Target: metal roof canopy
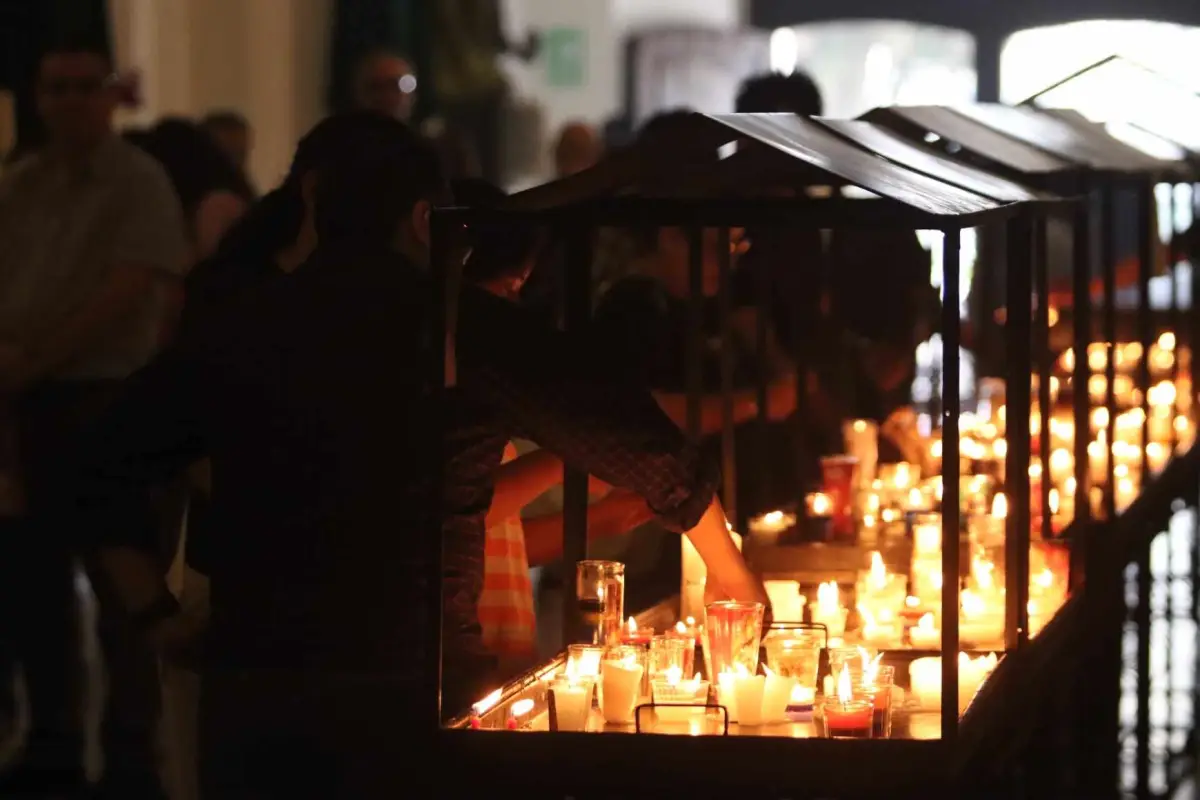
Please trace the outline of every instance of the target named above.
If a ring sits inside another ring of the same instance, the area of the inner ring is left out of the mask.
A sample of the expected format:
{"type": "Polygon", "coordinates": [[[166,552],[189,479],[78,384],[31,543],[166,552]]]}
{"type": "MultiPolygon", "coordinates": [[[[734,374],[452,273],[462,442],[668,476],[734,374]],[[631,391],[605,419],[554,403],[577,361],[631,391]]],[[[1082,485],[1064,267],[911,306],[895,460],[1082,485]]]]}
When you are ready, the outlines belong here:
{"type": "Polygon", "coordinates": [[[1046,88],[1023,102],[1040,108],[1069,108],[1078,110],[1091,119],[1126,123],[1183,147],[1194,156],[1200,157],[1200,95],[1169,78],[1136,62],[1117,55],[1111,55],[1080,70],[1046,88]],[[1106,112],[1115,106],[1120,109],[1110,120],[1106,112]],[[1106,98],[1103,107],[1095,102],[1097,96],[1106,98]]]}
{"type": "Polygon", "coordinates": [[[1095,171],[1129,175],[1148,175],[1178,170],[1178,164],[1153,157],[1112,137],[1097,126],[1027,106],[1016,107],[999,104],[973,104],[954,107],[955,112],[1015,139],[1045,150],[1052,154],[1095,171]]]}
{"type": "Polygon", "coordinates": [[[788,209],[791,217],[820,218],[822,226],[888,224],[951,228],[974,226],[990,218],[1010,216],[1025,206],[1038,204],[1044,200],[1005,182],[1004,192],[995,183],[986,195],[975,190],[985,179],[979,171],[968,173],[947,160],[940,171],[960,170],[959,182],[950,182],[881,156],[865,145],[848,140],[820,122],[788,114],[694,114],[672,136],[635,144],[613,154],[591,170],[513,195],[502,209],[517,213],[585,210],[601,224],[685,224],[685,220],[705,224],[696,214],[709,218],[709,224],[734,224],[715,219],[740,207],[750,214],[761,214],[769,208],[788,209]],[[819,185],[854,185],[879,197],[870,201],[762,196],[762,190],[819,185]],[[726,148],[737,152],[714,163],[711,152],[726,148]],[[687,211],[707,207],[710,213],[687,211]]]}
{"type": "Polygon", "coordinates": [[[950,108],[937,106],[897,106],[875,108],[859,118],[897,131],[906,138],[919,138],[923,136],[927,142],[937,142],[953,156],[959,155],[971,156],[992,166],[1043,183],[1054,179],[1079,177],[1085,170],[1081,165],[1051,154],[1037,147],[1012,138],[981,123],[963,116],[950,108]]]}
{"type": "Polygon", "coordinates": [[[818,118],[815,122],[854,142],[861,147],[903,166],[1000,202],[1044,202],[1056,199],[1001,176],[984,170],[917,143],[888,128],[862,120],[841,120],[818,118]]]}

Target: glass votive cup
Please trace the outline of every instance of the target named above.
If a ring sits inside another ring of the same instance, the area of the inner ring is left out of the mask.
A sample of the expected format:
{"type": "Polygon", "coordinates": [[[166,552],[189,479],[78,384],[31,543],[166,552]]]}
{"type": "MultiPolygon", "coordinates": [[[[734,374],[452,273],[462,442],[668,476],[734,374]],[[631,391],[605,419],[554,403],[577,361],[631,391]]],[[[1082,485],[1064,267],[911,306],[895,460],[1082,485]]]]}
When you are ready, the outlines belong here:
{"type": "Polygon", "coordinates": [[[725,672],[738,672],[737,664],[750,676],[758,672],[759,651],[764,608],[762,603],[723,601],[709,604],[706,608],[706,617],[702,637],[707,674],[710,679],[725,672]]]}
{"type": "Polygon", "coordinates": [[[585,623],[592,631],[594,644],[611,644],[619,642],[623,628],[624,616],[625,564],[613,561],[586,560],[576,563],[576,594],[579,611],[585,623]]]}
{"type": "Polygon", "coordinates": [[[764,641],[767,667],[780,677],[795,678],[800,686],[815,690],[819,671],[820,653],[824,644],[824,632],[814,629],[778,629],[769,631],[764,641]]]}
{"type": "Polygon", "coordinates": [[[876,654],[872,649],[864,647],[839,647],[830,650],[829,655],[830,674],[836,686],[843,669],[847,670],[852,684],[860,682],[866,665],[874,659],[876,654]]]}
{"type": "Polygon", "coordinates": [[[600,668],[606,649],[603,645],[585,644],[570,644],[568,648],[568,653],[565,671],[570,678],[587,678],[598,679],[600,674],[600,668]]]}
{"type": "Polygon", "coordinates": [[[591,712],[595,683],[595,679],[590,677],[568,679],[563,677],[552,681],[549,690],[553,705],[553,719],[556,731],[569,732],[579,732],[586,731],[591,712]]]}
{"type": "Polygon", "coordinates": [[[853,693],[856,698],[870,701],[873,707],[872,728],[872,738],[890,738],[892,727],[892,704],[894,681],[894,667],[887,665],[879,665],[869,683],[865,681],[855,684],[853,693]]]}
{"type": "Polygon", "coordinates": [[[835,697],[825,699],[822,708],[824,721],[823,728],[825,738],[844,739],[869,739],[872,735],[874,710],[871,700],[852,698],[844,702],[835,697]]]}
{"type": "Polygon", "coordinates": [[[652,687],[657,721],[661,723],[687,722],[698,716],[704,716],[707,712],[706,705],[709,693],[709,681],[697,679],[688,679],[674,683],[663,680],[653,680],[652,687]]]}
{"type": "Polygon", "coordinates": [[[676,680],[691,678],[694,658],[694,646],[691,639],[675,633],[657,635],[651,641],[649,654],[648,675],[651,681],[677,670],[676,680]]]}

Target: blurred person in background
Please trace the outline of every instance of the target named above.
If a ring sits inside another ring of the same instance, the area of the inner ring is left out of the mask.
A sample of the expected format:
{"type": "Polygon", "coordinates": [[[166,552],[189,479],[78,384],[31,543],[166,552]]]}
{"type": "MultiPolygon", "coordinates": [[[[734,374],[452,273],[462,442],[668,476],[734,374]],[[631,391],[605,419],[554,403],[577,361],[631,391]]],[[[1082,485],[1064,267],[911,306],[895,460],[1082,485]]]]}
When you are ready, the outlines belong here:
{"type": "Polygon", "coordinates": [[[761,601],[766,595],[732,543],[714,492],[717,474],[645,395],[595,374],[593,358],[496,296],[467,285],[458,298],[452,345],[456,380],[433,409],[427,371],[417,368],[430,336],[428,290],[431,206],[448,200],[435,152],[396,122],[395,141],[355,150],[318,175],[312,205],[319,246],[308,264],[185,339],[141,374],[136,388],[81,451],[79,507],[90,521],[125,603],[163,648],[188,637],[187,626],[133,530],[115,523],[128,497],[210,451],[223,524],[212,549],[214,596],[204,695],[206,776],[212,796],[371,797],[441,774],[415,724],[431,722],[426,591],[431,547],[443,544],[443,710],[458,712],[493,684],[477,618],[487,514],[504,445],[519,431],[614,484],[636,489],[667,524],[686,531],[706,562],[714,584],[736,599],[761,601]],[[442,452],[446,470],[429,469],[442,452]]]}
{"type": "MultiPolygon", "coordinates": [[[[536,654],[537,630],[533,585],[530,569],[562,558],[563,520],[562,512],[523,518],[522,511],[540,496],[563,481],[563,462],[547,450],[535,450],[519,456],[513,441],[505,446],[504,459],[495,477],[495,489],[487,517],[484,577],[478,612],[485,648],[501,659],[501,674],[515,674],[532,666],[536,654]]],[[[487,223],[470,226],[471,253],[464,265],[464,280],[496,296],[515,302],[534,269],[542,238],[536,230],[507,223],[487,223]]],[[[641,496],[627,490],[610,490],[594,477],[591,482],[593,497],[604,495],[589,508],[587,533],[590,541],[622,534],[647,522],[653,515],[641,496]]],[[[452,183],[456,205],[475,208],[496,208],[508,197],[504,191],[480,179],[452,183]]]]}
{"type": "Polygon", "coordinates": [[[141,134],[133,141],[160,162],[167,173],[183,207],[194,263],[207,258],[215,252],[220,241],[235,222],[243,216],[255,199],[254,193],[241,167],[231,160],[203,128],[184,118],[167,117],[141,134]]]}
{"type": "Polygon", "coordinates": [[[402,55],[386,50],[376,50],[363,55],[353,73],[353,96],[356,108],[376,112],[408,123],[412,118],[417,98],[417,77],[410,61],[402,55]]]}
{"type": "MultiPolygon", "coordinates": [[[[69,42],[48,49],[40,62],[36,88],[37,106],[48,133],[47,144],[6,171],[0,183],[0,386],[0,402],[9,406],[15,420],[25,501],[25,529],[2,543],[13,550],[0,557],[0,620],[23,668],[33,718],[21,767],[0,794],[77,788],[82,776],[83,723],[77,674],[82,665],[74,626],[80,531],[63,518],[71,499],[64,470],[77,434],[100,416],[123,393],[123,380],[150,360],[159,345],[166,288],[181,278],[189,263],[180,203],[161,165],[113,132],[112,116],[121,96],[107,54],[89,44],[69,42]]],[[[107,582],[93,572],[93,585],[101,600],[100,636],[107,668],[108,694],[102,729],[105,765],[101,797],[160,798],[155,741],[160,704],[156,657],[120,614],[111,614],[107,582]]],[[[165,573],[167,556],[157,528],[153,533],[159,568],[165,573]]],[[[147,512],[152,498],[145,494],[134,503],[147,512]]]]}
{"type": "Polygon", "coordinates": [[[599,161],[603,153],[603,145],[594,128],[584,122],[572,122],[563,126],[554,148],[555,177],[562,178],[576,174],[592,167],[599,161]]]}
{"type": "Polygon", "coordinates": [[[245,116],[239,112],[230,110],[212,111],[203,118],[201,125],[236,167],[246,175],[248,169],[249,157],[254,145],[254,132],[245,116]]]}
{"type": "MultiPolygon", "coordinates": [[[[820,377],[823,402],[814,408],[812,442],[821,452],[842,452],[841,419],[864,418],[881,421],[911,400],[911,387],[916,371],[916,347],[936,330],[940,313],[938,295],[930,283],[930,258],[913,231],[871,230],[829,232],[775,229],[751,232],[755,244],[735,278],[735,292],[739,305],[754,306],[764,290],[773,298],[770,312],[778,336],[801,362],[820,377]],[[873,287],[871,292],[862,292],[864,284],[873,287]]],[[[790,113],[802,116],[819,116],[824,108],[821,94],[812,77],[798,71],[789,75],[770,74],[753,77],[742,85],[735,104],[738,113],[790,113]]]]}

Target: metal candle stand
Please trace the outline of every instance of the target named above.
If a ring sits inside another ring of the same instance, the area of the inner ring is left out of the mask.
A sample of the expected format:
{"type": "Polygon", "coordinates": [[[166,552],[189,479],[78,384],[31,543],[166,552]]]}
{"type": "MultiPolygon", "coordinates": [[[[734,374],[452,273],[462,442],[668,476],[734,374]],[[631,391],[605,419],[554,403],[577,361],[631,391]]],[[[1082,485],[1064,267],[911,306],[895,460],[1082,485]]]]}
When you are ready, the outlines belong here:
{"type": "MultiPolygon", "coordinates": [[[[591,231],[598,226],[682,226],[691,228],[692,341],[686,359],[689,431],[699,433],[701,284],[700,230],[707,227],[723,230],[757,224],[804,226],[817,230],[851,226],[943,230],[943,378],[947,387],[959,386],[959,257],[961,228],[996,223],[1008,240],[1006,284],[1009,408],[1028,408],[1035,351],[1040,375],[1048,375],[1048,315],[1044,215],[1066,213],[1074,224],[1076,316],[1076,353],[1085,353],[1092,331],[1088,323],[1089,213],[1044,192],[1029,190],[1017,181],[1040,170],[1074,192],[1091,187],[1097,170],[1051,154],[1051,146],[1020,141],[996,107],[975,107],[976,118],[944,109],[881,109],[863,121],[807,119],[782,115],[695,115],[693,140],[716,149],[736,142],[736,152],[704,170],[693,169],[668,148],[633,148],[581,175],[518,194],[500,211],[437,209],[433,215],[435,274],[446,263],[444,243],[456,225],[481,218],[549,226],[566,233],[570,254],[564,297],[564,328],[574,331],[585,325],[589,310],[591,231]],[[799,189],[810,186],[857,186],[875,194],[875,199],[730,196],[739,192],[761,195],[780,185],[799,189]],[[941,125],[943,138],[971,146],[998,174],[927,145],[924,137],[941,125]],[[1024,299],[1038,295],[1037,311],[1024,299]],[[679,199],[679,192],[706,199],[679,199]],[[631,189],[638,195],[613,196],[631,189]]],[[[445,743],[503,772],[534,768],[570,779],[588,773],[600,750],[629,787],[643,780],[672,786],[662,766],[719,758],[756,758],[756,775],[763,785],[788,786],[801,773],[812,790],[841,795],[871,788],[871,774],[888,774],[891,783],[918,785],[941,771],[958,734],[958,685],[960,552],[959,391],[947,391],[939,408],[943,442],[942,591],[941,741],[837,742],[728,736],[728,710],[714,703],[684,707],[723,709],[725,735],[717,737],[597,737],[599,744],[576,748],[577,737],[495,736],[484,746],[458,730],[440,730],[445,743]],[[887,772],[860,768],[867,756],[887,772]],[[832,759],[847,769],[828,769],[832,759]],[[822,784],[821,774],[838,776],[822,784]]],[[[1010,418],[1007,619],[1009,651],[1016,652],[1026,644],[1031,504],[1029,474],[1031,435],[1027,414],[1010,418]]],[[[564,549],[569,564],[586,557],[586,475],[567,468],[564,549]]],[[[721,382],[726,400],[721,433],[725,504],[738,519],[733,438],[731,347],[722,347],[721,382]]],[[[721,338],[731,337],[729,290],[730,252],[719,248],[721,338]]],[[[1096,157],[1097,140],[1074,120],[1035,124],[1039,137],[1047,124],[1073,130],[1096,157]]],[[[778,623],[773,630],[825,628],[822,624],[778,623]]],[[[762,313],[756,333],[761,353],[767,333],[762,313]]],[[[765,385],[758,388],[760,419],[766,421],[765,385]]],[[[771,286],[759,286],[760,306],[771,300],[771,286]]],[[[429,601],[439,610],[441,597],[433,580],[429,601]]],[[[438,646],[432,648],[430,667],[440,667],[438,646]]],[[[643,709],[669,706],[652,703],[637,708],[636,729],[643,709]]],[[[441,347],[436,348],[439,377],[445,361],[441,347]]],[[[1050,413],[1043,393],[1043,426],[1050,413]]],[[[796,364],[800,382],[807,365],[796,364]]]]}

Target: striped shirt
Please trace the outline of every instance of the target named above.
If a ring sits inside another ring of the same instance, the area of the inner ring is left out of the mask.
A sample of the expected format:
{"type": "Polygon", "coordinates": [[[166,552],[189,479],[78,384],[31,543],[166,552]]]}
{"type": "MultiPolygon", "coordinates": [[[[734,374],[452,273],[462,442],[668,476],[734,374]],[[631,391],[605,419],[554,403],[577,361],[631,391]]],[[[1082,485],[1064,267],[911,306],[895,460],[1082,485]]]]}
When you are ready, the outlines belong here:
{"type": "MultiPolygon", "coordinates": [[[[533,592],[523,530],[520,517],[513,517],[489,528],[486,533],[483,589],[479,600],[478,611],[484,645],[490,653],[500,657],[527,657],[535,654],[536,626],[533,592]]],[[[505,448],[504,464],[517,457],[517,450],[510,442],[505,448]]]]}

